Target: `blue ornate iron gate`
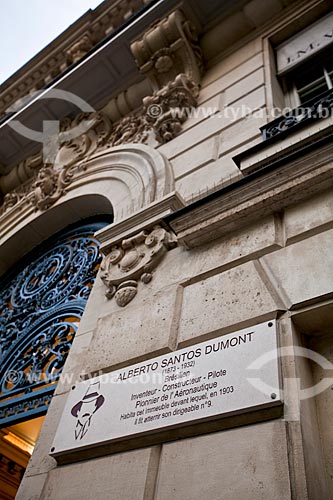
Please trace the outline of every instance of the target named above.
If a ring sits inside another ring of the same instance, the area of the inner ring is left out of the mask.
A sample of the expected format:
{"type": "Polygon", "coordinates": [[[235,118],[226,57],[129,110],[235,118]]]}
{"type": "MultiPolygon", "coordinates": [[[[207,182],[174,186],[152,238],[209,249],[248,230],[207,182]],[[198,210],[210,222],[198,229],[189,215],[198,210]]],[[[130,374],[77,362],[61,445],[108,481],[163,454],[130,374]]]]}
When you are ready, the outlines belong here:
{"type": "Polygon", "coordinates": [[[94,223],[74,228],[64,233],[59,234],[49,240],[30,255],[26,262],[15,274],[11,273],[0,284],[0,427],[11,425],[46,413],[74,337],[92,287],[101,260],[98,241],[93,237],[94,232],[104,226],[106,223],[94,223]]]}

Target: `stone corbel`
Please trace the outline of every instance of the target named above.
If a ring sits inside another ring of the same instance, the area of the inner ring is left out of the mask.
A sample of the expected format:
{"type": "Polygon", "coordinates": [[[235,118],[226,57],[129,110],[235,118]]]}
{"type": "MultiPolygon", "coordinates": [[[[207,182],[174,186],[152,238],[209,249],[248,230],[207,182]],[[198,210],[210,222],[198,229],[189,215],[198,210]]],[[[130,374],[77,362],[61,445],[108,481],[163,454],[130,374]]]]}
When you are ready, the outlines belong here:
{"type": "Polygon", "coordinates": [[[203,68],[201,51],[195,27],[188,21],[180,10],[176,10],[167,17],[151,27],[142,37],[131,45],[131,49],[140,70],[149,80],[153,90],[152,95],[143,98],[143,119],[145,123],[145,127],[152,130],[156,141],[162,144],[174,138],[181,130],[182,123],[189,117],[190,110],[196,106],[201,76],[203,68]]]}
{"type": "Polygon", "coordinates": [[[177,193],[171,193],[163,199],[154,203],[119,223],[103,229],[95,235],[101,243],[101,249],[105,255],[100,268],[100,276],[106,287],[106,297],[110,299],[114,298],[119,307],[124,307],[136,296],[139,286],[149,283],[152,279],[154,271],[167,252],[178,244],[175,235],[164,228],[162,220],[163,216],[185,205],[183,201],[177,193]]]}
{"type": "Polygon", "coordinates": [[[192,23],[186,19],[184,15],[180,10],[176,10],[167,17],[151,27],[143,36],[140,40],[135,41],[130,47],[140,70],[151,82],[153,90],[157,91],[172,82],[178,75],[183,74],[195,84],[199,84],[202,71],[202,57],[197,35],[196,30],[192,23]]]}

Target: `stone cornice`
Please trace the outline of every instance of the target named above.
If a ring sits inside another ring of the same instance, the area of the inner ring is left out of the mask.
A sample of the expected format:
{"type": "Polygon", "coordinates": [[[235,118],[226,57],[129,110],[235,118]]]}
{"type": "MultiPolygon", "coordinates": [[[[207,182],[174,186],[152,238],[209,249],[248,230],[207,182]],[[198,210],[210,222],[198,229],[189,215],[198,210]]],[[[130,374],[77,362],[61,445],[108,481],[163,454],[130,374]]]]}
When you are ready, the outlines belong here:
{"type": "Polygon", "coordinates": [[[278,135],[272,137],[233,157],[234,161],[242,173],[246,175],[269,166],[280,164],[289,159],[296,158],[313,148],[317,148],[324,142],[330,141],[333,129],[333,117],[322,119],[311,123],[306,127],[296,130],[292,128],[284,133],[282,138],[278,135]]]}
{"type": "Polygon", "coordinates": [[[28,94],[44,87],[73,64],[77,62],[107,36],[120,26],[133,14],[149,2],[142,0],[120,0],[112,1],[108,0],[92,11],[90,10],[60,35],[36,56],[0,86],[0,117],[4,114],[5,110],[20,99],[28,94]]]}
{"type": "Polygon", "coordinates": [[[303,154],[298,153],[298,159],[294,158],[290,161],[287,155],[283,164],[273,164],[256,171],[226,187],[168,216],[164,220],[177,236],[178,242],[189,248],[198,246],[218,238],[260,219],[265,216],[282,210],[289,205],[310,197],[314,194],[332,186],[333,172],[332,154],[333,150],[332,139],[325,144],[317,144],[317,148],[310,150],[303,154]]]}

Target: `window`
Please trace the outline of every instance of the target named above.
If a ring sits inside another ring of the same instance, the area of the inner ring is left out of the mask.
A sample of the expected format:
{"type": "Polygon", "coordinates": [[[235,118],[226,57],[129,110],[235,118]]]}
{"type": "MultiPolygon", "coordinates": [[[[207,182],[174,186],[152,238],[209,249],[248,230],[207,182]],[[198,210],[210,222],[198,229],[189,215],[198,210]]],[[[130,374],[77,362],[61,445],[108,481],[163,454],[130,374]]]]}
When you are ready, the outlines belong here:
{"type": "Polygon", "coordinates": [[[306,61],[297,68],[289,73],[286,77],[283,78],[283,83],[287,99],[287,104],[291,107],[296,107],[304,104],[318,97],[327,91],[333,89],[333,65],[332,52],[331,51],[325,51],[306,61]]]}
{"type": "Polygon", "coordinates": [[[333,13],[331,12],[289,38],[275,48],[277,75],[281,83],[286,95],[286,105],[292,107],[296,107],[308,102],[316,98],[325,92],[332,89],[333,77],[333,62],[332,58],[333,38],[333,13]]]}
{"type": "MultiPolygon", "coordinates": [[[[332,116],[333,104],[333,61],[332,57],[333,41],[333,13],[331,12],[276,46],[271,38],[268,54],[271,72],[272,106],[272,115],[274,119],[260,128],[264,141],[272,139],[280,139],[287,134],[305,127],[314,121],[332,116]]],[[[294,23],[292,30],[298,26],[294,23]]],[[[325,128],[330,125],[326,122],[325,128]]]]}

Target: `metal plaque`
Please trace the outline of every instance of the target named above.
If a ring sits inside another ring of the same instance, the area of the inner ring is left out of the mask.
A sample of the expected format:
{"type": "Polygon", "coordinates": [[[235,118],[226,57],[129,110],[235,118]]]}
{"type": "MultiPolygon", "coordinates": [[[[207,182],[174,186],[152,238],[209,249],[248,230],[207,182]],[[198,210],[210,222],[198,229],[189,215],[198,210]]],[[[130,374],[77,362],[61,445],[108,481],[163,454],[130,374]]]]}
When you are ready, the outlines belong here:
{"type": "Polygon", "coordinates": [[[276,321],[270,321],[204,342],[96,377],[80,383],[70,391],[56,434],[50,453],[55,456],[85,448],[103,445],[140,436],[146,433],[155,433],[183,426],[281,404],[276,327],[276,321]]]}

